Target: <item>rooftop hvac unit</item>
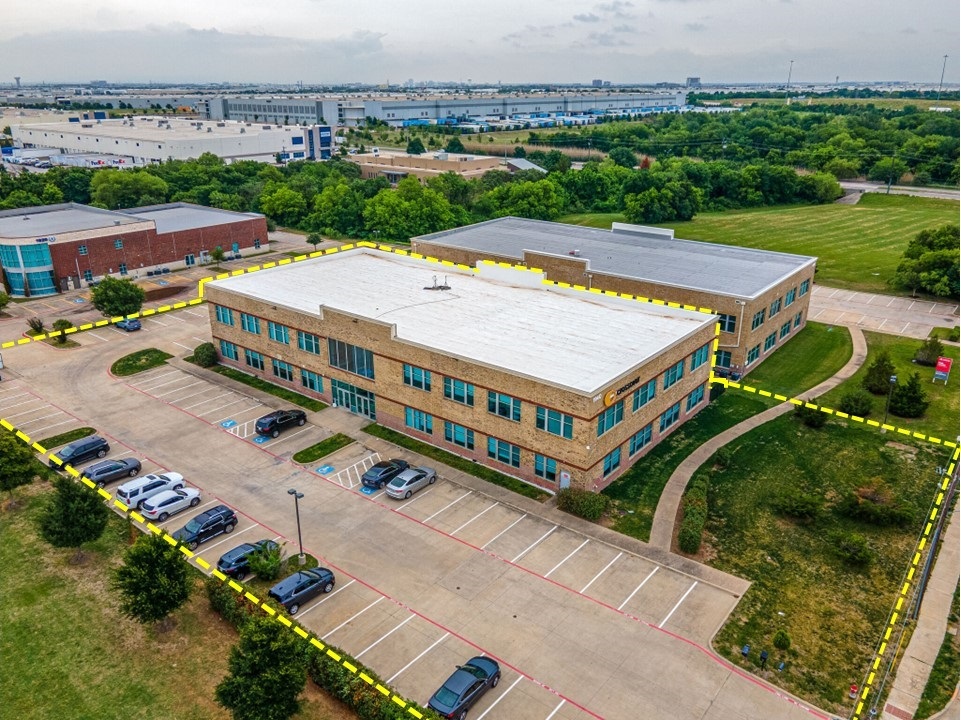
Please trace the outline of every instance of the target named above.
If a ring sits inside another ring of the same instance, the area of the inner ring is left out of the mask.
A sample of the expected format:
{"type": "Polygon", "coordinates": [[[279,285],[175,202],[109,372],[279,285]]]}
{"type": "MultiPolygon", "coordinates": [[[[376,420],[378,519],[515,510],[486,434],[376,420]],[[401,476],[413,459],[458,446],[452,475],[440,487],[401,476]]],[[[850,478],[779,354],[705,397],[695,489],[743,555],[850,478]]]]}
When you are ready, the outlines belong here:
{"type": "Polygon", "coordinates": [[[207,128],[207,132],[210,133],[214,132],[213,131],[213,128],[207,128]]]}
{"type": "Polygon", "coordinates": [[[217,127],[225,127],[226,125],[225,123],[221,122],[222,123],[217,123],[217,127]]]}
{"type": "Polygon", "coordinates": [[[576,257],[580,257],[581,253],[580,249],[574,249],[570,251],[569,250],[569,255],[576,257]]]}
{"type": "Polygon", "coordinates": [[[239,131],[241,135],[242,134],[245,134],[246,130],[246,128],[245,127],[241,127],[239,131]]]}

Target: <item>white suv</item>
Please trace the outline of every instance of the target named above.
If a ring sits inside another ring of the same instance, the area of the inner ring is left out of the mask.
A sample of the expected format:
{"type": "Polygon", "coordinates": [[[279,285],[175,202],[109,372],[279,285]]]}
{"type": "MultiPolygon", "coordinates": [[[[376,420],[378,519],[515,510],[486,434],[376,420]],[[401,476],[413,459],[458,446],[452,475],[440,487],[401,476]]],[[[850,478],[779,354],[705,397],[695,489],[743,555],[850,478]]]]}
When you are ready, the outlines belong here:
{"type": "Polygon", "coordinates": [[[149,474],[123,484],[117,490],[117,499],[129,509],[139,508],[144,501],[163,491],[183,488],[185,484],[182,475],[172,472],[161,474],[149,474]]]}

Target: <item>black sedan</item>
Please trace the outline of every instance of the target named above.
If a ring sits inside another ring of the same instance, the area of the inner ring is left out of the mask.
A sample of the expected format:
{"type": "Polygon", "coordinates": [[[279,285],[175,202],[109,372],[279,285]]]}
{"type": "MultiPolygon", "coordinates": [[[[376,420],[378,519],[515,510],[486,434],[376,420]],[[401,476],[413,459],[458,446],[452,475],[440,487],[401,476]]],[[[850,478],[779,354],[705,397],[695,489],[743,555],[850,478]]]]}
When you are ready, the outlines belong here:
{"type": "Polygon", "coordinates": [[[142,465],[140,461],[134,458],[126,458],[117,460],[106,460],[90,466],[84,470],[81,476],[89,479],[99,487],[104,487],[106,483],[125,477],[134,478],[140,473],[142,465]]]}
{"type": "Polygon", "coordinates": [[[303,426],[306,422],[306,415],[303,410],[295,409],[274,411],[258,419],[255,426],[257,434],[277,438],[281,432],[295,426],[303,426]]]}
{"type": "Polygon", "coordinates": [[[245,578],[250,569],[249,562],[251,555],[261,550],[272,550],[278,547],[276,542],[267,539],[252,543],[245,543],[232,549],[219,558],[216,568],[228,576],[241,581],[245,578]]]}
{"type": "Polygon", "coordinates": [[[496,687],[500,680],[501,675],[498,663],[491,658],[478,656],[457,667],[457,669],[429,700],[428,707],[434,710],[444,718],[456,718],[460,720],[466,718],[467,712],[489,688],[496,687]]]}
{"type": "Polygon", "coordinates": [[[280,604],[293,616],[297,613],[302,604],[321,594],[330,593],[335,584],[335,578],[333,572],[323,567],[319,567],[309,570],[302,570],[282,580],[273,586],[268,592],[268,596],[280,604]]]}
{"type": "Polygon", "coordinates": [[[396,476],[409,468],[409,463],[401,459],[393,459],[386,461],[381,461],[375,464],[362,475],[361,480],[364,486],[372,488],[382,488],[396,476]]]}

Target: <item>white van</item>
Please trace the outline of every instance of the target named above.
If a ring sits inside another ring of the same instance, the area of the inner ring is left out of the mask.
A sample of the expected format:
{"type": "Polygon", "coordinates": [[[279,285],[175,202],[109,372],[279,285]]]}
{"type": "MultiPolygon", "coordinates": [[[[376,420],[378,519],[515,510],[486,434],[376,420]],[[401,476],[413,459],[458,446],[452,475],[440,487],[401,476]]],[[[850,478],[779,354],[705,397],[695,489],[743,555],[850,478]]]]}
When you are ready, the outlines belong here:
{"type": "Polygon", "coordinates": [[[183,488],[185,484],[182,475],[171,472],[161,474],[151,474],[126,482],[117,489],[116,495],[118,500],[129,509],[139,508],[144,501],[163,491],[183,488]]]}

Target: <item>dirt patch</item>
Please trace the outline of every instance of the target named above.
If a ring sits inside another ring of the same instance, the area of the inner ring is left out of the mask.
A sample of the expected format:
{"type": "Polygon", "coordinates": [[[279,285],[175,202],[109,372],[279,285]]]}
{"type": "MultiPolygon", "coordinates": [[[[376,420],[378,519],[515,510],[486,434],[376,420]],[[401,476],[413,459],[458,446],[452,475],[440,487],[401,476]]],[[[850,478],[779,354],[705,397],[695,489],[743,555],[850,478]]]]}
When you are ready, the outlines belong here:
{"type": "Polygon", "coordinates": [[[912,456],[912,457],[916,455],[918,451],[918,448],[893,441],[889,441],[885,443],[885,447],[889,447],[912,456]]]}

